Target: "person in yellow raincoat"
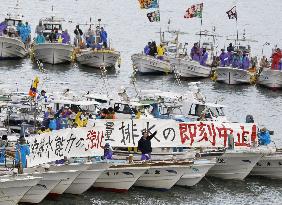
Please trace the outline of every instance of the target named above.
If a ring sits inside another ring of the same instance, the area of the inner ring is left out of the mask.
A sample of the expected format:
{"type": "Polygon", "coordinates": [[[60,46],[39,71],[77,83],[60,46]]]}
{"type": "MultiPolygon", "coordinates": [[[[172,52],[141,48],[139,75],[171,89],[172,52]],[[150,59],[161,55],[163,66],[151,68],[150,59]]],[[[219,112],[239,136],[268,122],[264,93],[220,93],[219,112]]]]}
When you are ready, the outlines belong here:
{"type": "Polygon", "coordinates": [[[83,127],[83,123],[84,125],[83,120],[81,120],[81,118],[82,112],[78,112],[75,117],[75,123],[76,123],[78,127],[83,127]]]}
{"type": "Polygon", "coordinates": [[[165,49],[163,45],[164,44],[160,44],[157,48],[158,59],[163,60],[164,59],[165,49]]]}

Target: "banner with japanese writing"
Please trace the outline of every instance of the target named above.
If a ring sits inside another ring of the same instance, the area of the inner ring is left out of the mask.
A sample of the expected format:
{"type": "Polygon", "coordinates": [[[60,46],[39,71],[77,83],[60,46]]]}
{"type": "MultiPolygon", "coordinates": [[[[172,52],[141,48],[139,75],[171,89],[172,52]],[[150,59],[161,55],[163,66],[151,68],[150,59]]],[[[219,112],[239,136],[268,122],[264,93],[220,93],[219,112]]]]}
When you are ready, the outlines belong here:
{"type": "Polygon", "coordinates": [[[103,132],[96,129],[90,128],[78,128],[76,129],[66,129],[45,133],[38,135],[27,137],[27,141],[29,145],[30,149],[30,154],[28,158],[28,165],[29,167],[62,159],[65,157],[69,158],[72,157],[103,156],[103,148],[101,147],[103,142],[103,132]]]}
{"type": "Polygon", "coordinates": [[[225,147],[229,146],[229,140],[233,147],[249,147],[251,143],[257,140],[257,129],[255,124],[237,123],[224,123],[224,124],[216,122],[199,122],[179,123],[174,120],[156,119],[137,119],[131,120],[95,120],[95,127],[98,130],[103,130],[105,142],[109,142],[112,147],[137,147],[139,139],[142,137],[142,131],[146,129],[151,133],[157,132],[156,136],[151,141],[152,147],[225,147]]]}

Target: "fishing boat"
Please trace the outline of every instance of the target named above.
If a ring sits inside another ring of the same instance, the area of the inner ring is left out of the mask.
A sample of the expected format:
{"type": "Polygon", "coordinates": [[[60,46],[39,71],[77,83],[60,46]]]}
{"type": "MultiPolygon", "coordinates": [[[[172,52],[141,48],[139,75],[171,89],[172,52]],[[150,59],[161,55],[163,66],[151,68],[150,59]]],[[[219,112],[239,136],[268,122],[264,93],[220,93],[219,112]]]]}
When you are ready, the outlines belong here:
{"type": "Polygon", "coordinates": [[[114,164],[112,165],[105,171],[102,174],[96,181],[93,186],[96,188],[117,192],[125,192],[129,190],[135,183],[140,177],[141,175],[145,173],[149,166],[145,164],[124,164],[120,163],[122,164],[114,164]]]}
{"type": "Polygon", "coordinates": [[[263,69],[260,73],[259,77],[258,78],[258,84],[269,88],[281,88],[282,86],[282,71],[280,70],[274,70],[270,68],[263,68],[263,69]]]}
{"type": "Polygon", "coordinates": [[[36,177],[25,175],[17,175],[13,176],[9,175],[7,176],[1,176],[0,179],[0,191],[1,189],[0,196],[0,205],[17,205],[20,200],[25,194],[27,192],[33,187],[37,185],[41,179],[40,177],[36,177]]]}
{"type": "Polygon", "coordinates": [[[20,200],[20,202],[27,203],[39,203],[62,181],[67,180],[69,173],[68,171],[60,171],[62,172],[56,171],[44,171],[40,169],[42,171],[38,171],[38,168],[26,168],[24,172],[32,174],[32,176],[36,177],[40,177],[42,178],[38,183],[36,186],[34,186],[30,189],[28,191],[20,200]]]}
{"type": "MultiPolygon", "coordinates": [[[[17,0],[17,3],[15,7],[13,12],[7,14],[4,21],[0,25],[0,37],[0,60],[11,59],[20,59],[26,57],[28,53],[28,51],[27,47],[23,41],[23,39],[18,35],[17,31],[17,27],[20,22],[24,22],[23,15],[19,13],[19,3],[17,0]]],[[[26,39],[25,39],[27,44],[28,44],[28,40],[26,39]]]]}
{"type": "Polygon", "coordinates": [[[176,185],[181,186],[189,187],[194,186],[202,180],[210,169],[216,164],[215,160],[197,159],[195,160],[194,160],[192,165],[189,168],[185,169],[185,171],[182,177],[177,181],[176,185]]]}
{"type": "Polygon", "coordinates": [[[216,75],[216,81],[219,82],[231,85],[240,84],[250,84],[252,80],[253,77],[256,73],[255,69],[253,69],[256,65],[255,58],[251,58],[251,47],[248,42],[257,42],[256,40],[248,39],[246,38],[246,34],[244,30],[243,36],[240,40],[238,37],[238,33],[237,35],[237,39],[227,39],[235,41],[235,44],[233,48],[232,46],[232,50],[234,50],[232,60],[233,62],[235,57],[236,58],[238,62],[234,64],[234,63],[230,62],[230,65],[224,66],[220,66],[215,69],[216,75]],[[249,60],[250,64],[248,67],[243,69],[242,67],[244,67],[241,62],[240,58],[243,53],[245,53],[249,56],[249,60]]]}
{"type": "Polygon", "coordinates": [[[111,165],[107,163],[105,163],[103,167],[99,166],[100,167],[96,166],[92,162],[90,163],[85,163],[90,165],[89,166],[88,169],[84,170],[81,171],[81,172],[68,188],[66,190],[64,193],[74,194],[78,195],[83,193],[89,189],[103,172],[111,165]]]}
{"type": "Polygon", "coordinates": [[[250,174],[252,176],[259,176],[274,179],[282,179],[282,150],[280,149],[276,149],[278,150],[274,150],[273,153],[263,156],[256,164],[250,174]]]}
{"type": "Polygon", "coordinates": [[[101,24],[101,19],[98,19],[98,23],[97,24],[91,24],[91,22],[90,21],[90,26],[87,32],[86,33],[86,45],[76,48],[75,52],[76,56],[76,60],[82,65],[90,66],[91,67],[100,69],[103,68],[114,68],[118,63],[120,67],[120,52],[116,50],[112,47],[110,41],[109,44],[106,36],[106,39],[102,40],[101,36],[101,32],[105,32],[103,28],[106,26],[101,24]],[[94,25],[94,29],[91,28],[94,25]],[[106,41],[107,42],[102,42],[102,41],[106,41]]]}
{"type": "Polygon", "coordinates": [[[205,158],[214,157],[212,158],[217,157],[217,161],[215,165],[208,171],[207,176],[210,176],[222,179],[227,179],[244,180],[252,170],[253,168],[256,164],[261,158],[264,154],[264,152],[262,152],[256,148],[257,149],[241,150],[227,150],[224,152],[207,152],[207,153],[200,155],[205,158]]]}
{"type": "Polygon", "coordinates": [[[168,190],[174,186],[180,179],[184,174],[186,169],[187,169],[194,163],[190,161],[186,161],[188,162],[155,162],[149,163],[150,167],[136,182],[134,186],[150,188],[162,190],[168,190]]]}
{"type": "MultiPolygon", "coordinates": [[[[63,164],[51,165],[50,167],[50,171],[68,171],[68,178],[65,180],[63,180],[50,191],[50,195],[54,195],[54,196],[63,194],[71,185],[75,180],[81,173],[82,171],[87,170],[90,165],[88,164],[75,163],[72,163],[68,164],[63,164]]],[[[75,182],[78,183],[79,181],[79,180],[75,182]]]]}
{"type": "Polygon", "coordinates": [[[53,64],[67,63],[71,62],[73,54],[74,49],[73,45],[71,45],[70,41],[68,42],[64,42],[64,39],[62,42],[58,42],[58,39],[51,40],[50,38],[52,31],[52,30],[58,32],[54,35],[60,36],[64,32],[63,27],[63,25],[64,19],[60,18],[58,18],[54,15],[50,16],[52,17],[48,17],[40,19],[38,27],[39,26],[41,26],[43,35],[45,37],[45,41],[40,43],[34,42],[34,45],[32,49],[32,53],[35,59],[35,60],[39,60],[45,63],[53,64]]]}
{"type": "Polygon", "coordinates": [[[171,64],[167,61],[158,59],[152,56],[147,55],[140,53],[139,54],[135,54],[131,56],[131,59],[133,63],[133,68],[137,70],[137,72],[141,74],[160,73],[171,73],[172,71],[170,65],[171,64]]]}

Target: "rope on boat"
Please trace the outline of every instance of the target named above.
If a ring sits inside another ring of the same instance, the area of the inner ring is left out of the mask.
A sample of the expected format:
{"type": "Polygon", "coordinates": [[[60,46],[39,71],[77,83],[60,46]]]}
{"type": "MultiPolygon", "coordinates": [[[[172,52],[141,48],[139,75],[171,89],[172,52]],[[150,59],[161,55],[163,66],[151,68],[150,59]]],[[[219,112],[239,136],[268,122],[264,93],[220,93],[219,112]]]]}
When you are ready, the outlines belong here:
{"type": "Polygon", "coordinates": [[[212,187],[216,190],[218,189],[216,187],[210,180],[209,181],[205,175],[204,178],[211,186],[212,184],[212,187]]]}

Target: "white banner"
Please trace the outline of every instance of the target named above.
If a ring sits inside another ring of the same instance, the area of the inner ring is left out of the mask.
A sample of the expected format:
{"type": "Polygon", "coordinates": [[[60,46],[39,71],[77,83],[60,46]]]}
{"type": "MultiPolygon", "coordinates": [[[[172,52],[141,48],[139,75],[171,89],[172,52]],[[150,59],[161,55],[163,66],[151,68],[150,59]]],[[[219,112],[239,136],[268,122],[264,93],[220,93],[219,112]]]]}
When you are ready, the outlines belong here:
{"type": "Polygon", "coordinates": [[[62,159],[65,157],[78,157],[99,156],[103,156],[103,148],[101,147],[103,142],[103,135],[102,131],[97,131],[90,128],[79,128],[75,129],[66,129],[45,133],[38,135],[27,137],[27,141],[30,148],[30,152],[28,164],[29,167],[62,159]]]}
{"type": "Polygon", "coordinates": [[[237,123],[226,123],[224,124],[216,122],[198,122],[180,123],[173,120],[157,119],[136,119],[132,120],[128,119],[124,120],[118,120],[94,120],[90,122],[92,127],[60,130],[33,136],[27,138],[30,148],[30,153],[28,166],[33,166],[44,163],[62,159],[65,157],[78,157],[99,156],[103,155],[103,147],[105,143],[109,143],[113,147],[137,147],[139,139],[142,137],[142,131],[146,129],[151,133],[158,132],[151,140],[152,147],[227,147],[231,145],[234,149],[250,147],[253,142],[257,143],[257,128],[255,124],[237,123]]]}

